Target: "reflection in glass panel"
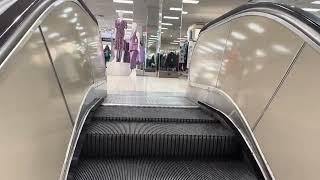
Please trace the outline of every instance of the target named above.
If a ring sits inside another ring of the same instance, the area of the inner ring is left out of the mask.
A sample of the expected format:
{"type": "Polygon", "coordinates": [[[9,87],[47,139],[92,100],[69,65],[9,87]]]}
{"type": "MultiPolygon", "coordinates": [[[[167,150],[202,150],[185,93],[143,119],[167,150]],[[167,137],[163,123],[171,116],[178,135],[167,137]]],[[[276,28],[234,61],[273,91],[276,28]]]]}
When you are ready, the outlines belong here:
{"type": "Polygon", "coordinates": [[[159,52],[159,77],[178,77],[179,66],[180,60],[179,62],[180,52],[180,43],[181,39],[180,32],[181,27],[182,9],[183,9],[182,4],[182,0],[174,0],[176,1],[168,0],[163,0],[162,7],[162,19],[159,23],[159,27],[161,28],[161,46],[159,52]]]}

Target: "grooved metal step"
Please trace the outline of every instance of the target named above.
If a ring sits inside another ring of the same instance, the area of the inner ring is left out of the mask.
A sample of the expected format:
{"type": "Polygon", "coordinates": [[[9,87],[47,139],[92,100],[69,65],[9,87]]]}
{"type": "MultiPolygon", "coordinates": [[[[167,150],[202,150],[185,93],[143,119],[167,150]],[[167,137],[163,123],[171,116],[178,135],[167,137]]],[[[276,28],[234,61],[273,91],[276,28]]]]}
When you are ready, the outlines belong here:
{"type": "Polygon", "coordinates": [[[95,157],[128,156],[130,157],[135,156],[150,157],[159,156],[164,157],[169,156],[192,157],[201,157],[205,156],[212,157],[229,157],[238,155],[239,145],[235,135],[220,124],[216,123],[192,123],[158,122],[127,122],[105,121],[94,121],[86,127],[86,141],[84,144],[82,152],[84,156],[95,157]]]}
{"type": "Polygon", "coordinates": [[[94,119],[98,120],[121,121],[137,121],[160,122],[158,121],[167,122],[173,121],[176,122],[216,122],[219,117],[217,115],[213,115],[206,113],[199,108],[169,108],[161,107],[163,108],[147,107],[141,107],[119,106],[102,106],[95,112],[94,119]]]}
{"type": "Polygon", "coordinates": [[[175,180],[179,179],[184,180],[257,180],[255,175],[245,163],[237,161],[222,161],[206,160],[184,159],[177,159],[137,158],[112,158],[108,159],[82,159],[80,162],[78,167],[72,172],[74,180],[148,180],[175,180]]]}

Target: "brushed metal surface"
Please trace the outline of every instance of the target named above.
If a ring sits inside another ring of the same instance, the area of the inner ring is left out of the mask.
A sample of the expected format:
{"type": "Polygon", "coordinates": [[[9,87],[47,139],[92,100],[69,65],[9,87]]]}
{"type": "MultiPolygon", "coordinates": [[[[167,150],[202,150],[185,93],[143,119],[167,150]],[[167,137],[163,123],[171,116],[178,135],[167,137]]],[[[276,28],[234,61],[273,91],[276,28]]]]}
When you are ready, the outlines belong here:
{"type": "Polygon", "coordinates": [[[319,94],[320,89],[319,78],[320,54],[314,49],[307,45],[303,50],[283,84],[268,108],[254,131],[255,136],[259,142],[267,160],[271,166],[272,171],[277,179],[289,180],[312,179],[319,179],[318,172],[320,168],[319,161],[320,146],[318,137],[320,137],[319,104],[320,99],[319,94]]]}
{"type": "Polygon", "coordinates": [[[293,59],[301,47],[303,42],[297,35],[281,24],[271,19],[265,17],[251,16],[247,16],[232,20],[231,29],[223,62],[221,68],[218,83],[218,87],[228,94],[236,103],[246,117],[251,128],[252,128],[277,87],[293,59]]]}
{"type": "MultiPolygon", "coordinates": [[[[95,29],[97,28],[93,21],[76,3],[70,2],[64,2],[49,13],[49,15],[42,22],[41,27],[53,61],[54,67],[56,71],[69,107],[74,123],[79,115],[79,113],[85,96],[90,87],[94,83],[95,69],[97,63],[93,60],[101,50],[99,47],[97,40],[98,36],[95,29]]],[[[96,75],[96,77],[100,77],[102,75],[96,75]]]]}
{"type": "Polygon", "coordinates": [[[227,23],[220,26],[216,27],[214,31],[208,31],[200,36],[196,45],[195,50],[193,52],[189,75],[190,79],[190,82],[195,82],[199,84],[210,86],[216,86],[216,82],[217,82],[220,69],[223,58],[228,36],[230,23],[227,23]]]}
{"type": "Polygon", "coordinates": [[[0,93],[1,105],[0,112],[1,116],[0,137],[0,157],[1,161],[0,166],[1,171],[0,175],[0,179],[20,180],[18,179],[35,180],[51,179],[55,180],[59,179],[72,130],[72,125],[55,75],[46,51],[43,40],[38,29],[34,28],[28,35],[24,37],[23,41],[7,59],[1,67],[0,72],[0,93]]]}

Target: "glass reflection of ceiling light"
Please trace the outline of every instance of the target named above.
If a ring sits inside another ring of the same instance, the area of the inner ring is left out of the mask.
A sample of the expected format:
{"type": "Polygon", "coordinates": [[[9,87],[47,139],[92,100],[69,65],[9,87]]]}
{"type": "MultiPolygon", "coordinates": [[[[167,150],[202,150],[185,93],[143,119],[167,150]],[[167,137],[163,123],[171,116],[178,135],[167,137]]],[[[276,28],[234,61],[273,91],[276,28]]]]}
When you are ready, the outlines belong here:
{"type": "Polygon", "coordinates": [[[289,49],[286,47],[282,45],[276,44],[274,45],[272,45],[272,49],[278,52],[283,53],[290,53],[291,52],[290,49],[289,49]]]}
{"type": "Polygon", "coordinates": [[[264,33],[265,31],[265,29],[258,24],[254,23],[249,23],[248,25],[249,29],[250,29],[255,32],[258,33],[264,33]]]}
{"type": "Polygon", "coordinates": [[[208,45],[209,46],[217,50],[223,51],[224,49],[224,47],[220,45],[213,43],[207,43],[208,45]]]}
{"type": "Polygon", "coordinates": [[[198,47],[201,48],[201,49],[209,52],[213,52],[213,50],[205,46],[201,45],[198,47]]]}
{"type": "Polygon", "coordinates": [[[320,1],[314,1],[312,2],[310,3],[312,4],[320,4],[320,1]]]}
{"type": "Polygon", "coordinates": [[[182,8],[178,8],[170,7],[170,10],[175,11],[182,11],[182,8]]]}
{"type": "Polygon", "coordinates": [[[162,18],[167,19],[173,19],[178,20],[179,18],[180,17],[170,16],[165,16],[162,18]]]}
{"type": "Polygon", "coordinates": [[[133,19],[131,18],[123,18],[123,20],[129,21],[133,21],[133,19]]]}
{"type": "Polygon", "coordinates": [[[180,43],[172,42],[169,44],[174,45],[178,45],[180,43]]]}
{"type": "Polygon", "coordinates": [[[186,38],[176,38],[179,40],[186,40],[186,38]]]}
{"type": "Polygon", "coordinates": [[[77,26],[80,26],[80,23],[76,23],[77,26]]]}
{"type": "Polygon", "coordinates": [[[170,23],[160,23],[163,25],[172,26],[174,24],[170,23]]]}
{"type": "Polygon", "coordinates": [[[60,36],[60,34],[56,32],[49,34],[48,37],[50,39],[52,39],[60,36]]]}
{"type": "Polygon", "coordinates": [[[62,18],[67,18],[69,16],[66,14],[62,14],[58,16],[62,18]]]}
{"type": "Polygon", "coordinates": [[[79,20],[75,17],[76,18],[73,18],[69,21],[72,23],[78,22],[76,21],[79,20]]]}
{"type": "Polygon", "coordinates": [[[156,37],[157,38],[159,36],[155,35],[149,35],[152,37],[156,37]]]}
{"type": "Polygon", "coordinates": [[[86,35],[86,32],[82,32],[81,31],[80,36],[82,36],[86,35]]]}
{"type": "Polygon", "coordinates": [[[68,13],[74,10],[73,9],[72,7],[67,7],[69,8],[64,9],[63,13],[64,11],[64,13],[68,13]]]}
{"type": "Polygon", "coordinates": [[[198,49],[198,52],[202,54],[206,54],[206,52],[200,49],[198,49]]]}
{"type": "Polygon", "coordinates": [[[75,13],[74,16],[77,17],[78,15],[79,14],[75,13]]]}
{"type": "Polygon", "coordinates": [[[116,10],[117,13],[122,13],[133,14],[133,11],[121,10],[116,10]]]}
{"type": "Polygon", "coordinates": [[[234,31],[230,34],[235,38],[241,40],[245,40],[247,37],[244,35],[238,32],[234,31]]]}
{"type": "Polygon", "coordinates": [[[113,0],[114,3],[118,3],[129,4],[133,4],[133,1],[129,0],[113,0]]]}
{"type": "Polygon", "coordinates": [[[162,31],[163,30],[169,29],[165,27],[161,27],[162,31]]]}
{"type": "Polygon", "coordinates": [[[78,30],[83,30],[84,29],[81,25],[80,27],[78,26],[75,28],[78,30]]]}
{"type": "Polygon", "coordinates": [[[227,43],[227,39],[221,38],[217,40],[219,41],[218,42],[222,44],[226,44],[227,43]]]}
{"type": "Polygon", "coordinates": [[[41,28],[42,32],[47,32],[48,31],[48,27],[44,26],[42,27],[41,28]]]}
{"type": "Polygon", "coordinates": [[[59,38],[57,41],[60,42],[66,40],[66,38],[64,37],[59,38]]]}
{"type": "Polygon", "coordinates": [[[199,0],[184,0],[181,2],[185,3],[194,4],[198,4],[199,2],[199,0]]]}
{"type": "Polygon", "coordinates": [[[257,57],[265,57],[266,55],[266,54],[263,50],[259,49],[257,49],[255,53],[257,57]]]}
{"type": "Polygon", "coordinates": [[[188,12],[184,11],[182,11],[183,16],[184,15],[188,14],[188,12]]]}
{"type": "Polygon", "coordinates": [[[316,12],[320,11],[320,9],[312,8],[301,8],[305,11],[312,12],[316,12]]]}
{"type": "Polygon", "coordinates": [[[179,40],[175,40],[172,42],[180,43],[180,41],[179,40]]]}

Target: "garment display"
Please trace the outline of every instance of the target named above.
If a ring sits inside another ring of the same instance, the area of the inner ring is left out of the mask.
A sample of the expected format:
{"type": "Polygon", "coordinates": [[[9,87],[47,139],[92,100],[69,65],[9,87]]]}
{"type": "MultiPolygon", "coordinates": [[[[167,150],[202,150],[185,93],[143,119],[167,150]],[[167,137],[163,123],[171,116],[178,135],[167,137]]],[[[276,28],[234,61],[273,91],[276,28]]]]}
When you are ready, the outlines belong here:
{"type": "Polygon", "coordinates": [[[121,50],[119,51],[123,50],[124,46],[124,40],[125,30],[127,27],[127,22],[123,20],[119,19],[118,18],[115,22],[116,33],[115,44],[115,49],[117,50],[121,50]]]}
{"type": "Polygon", "coordinates": [[[137,64],[144,64],[145,58],[145,48],[142,42],[140,42],[140,46],[139,57],[139,63],[137,64]]]}
{"type": "Polygon", "coordinates": [[[130,63],[130,55],[129,46],[130,46],[128,42],[124,41],[124,53],[123,62],[128,63],[130,63]]]}
{"type": "Polygon", "coordinates": [[[137,61],[139,61],[138,56],[139,53],[138,48],[139,45],[138,40],[137,33],[135,30],[132,34],[132,35],[130,39],[130,48],[129,46],[130,54],[130,68],[132,69],[136,68],[137,61]]]}

